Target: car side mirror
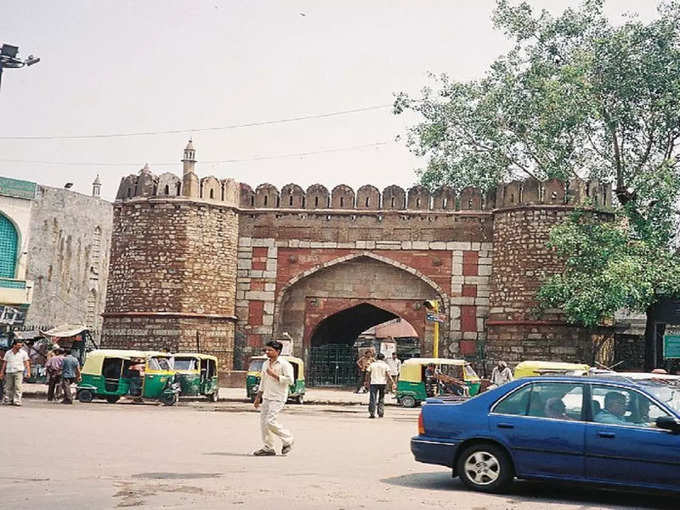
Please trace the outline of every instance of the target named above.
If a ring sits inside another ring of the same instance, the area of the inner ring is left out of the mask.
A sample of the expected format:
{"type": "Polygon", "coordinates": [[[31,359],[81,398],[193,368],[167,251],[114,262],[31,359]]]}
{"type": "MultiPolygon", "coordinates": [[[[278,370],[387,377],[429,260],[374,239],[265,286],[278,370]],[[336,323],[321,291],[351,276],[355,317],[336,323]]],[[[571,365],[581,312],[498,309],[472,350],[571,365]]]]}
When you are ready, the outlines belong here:
{"type": "Polygon", "coordinates": [[[674,417],[668,416],[661,416],[656,419],[656,425],[658,428],[668,430],[674,433],[680,433],[680,421],[674,417]]]}

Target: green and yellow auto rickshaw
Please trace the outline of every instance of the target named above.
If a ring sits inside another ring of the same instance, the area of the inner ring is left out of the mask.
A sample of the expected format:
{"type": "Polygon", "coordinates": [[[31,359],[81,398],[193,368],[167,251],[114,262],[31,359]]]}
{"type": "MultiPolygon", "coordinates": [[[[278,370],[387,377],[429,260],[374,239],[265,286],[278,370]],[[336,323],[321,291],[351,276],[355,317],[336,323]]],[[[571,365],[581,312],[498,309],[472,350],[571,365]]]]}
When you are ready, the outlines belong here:
{"type": "Polygon", "coordinates": [[[176,372],[176,378],[180,384],[181,388],[180,396],[199,396],[203,395],[209,398],[213,402],[217,402],[219,398],[218,371],[218,365],[217,358],[211,355],[199,353],[177,353],[173,355],[174,361],[174,368],[176,372]]]}
{"type": "MultiPolygon", "coordinates": [[[[300,404],[304,403],[305,388],[304,363],[301,359],[291,356],[285,355],[281,357],[285,359],[292,365],[294,376],[294,382],[289,388],[289,396],[288,398],[300,404]]],[[[261,377],[261,371],[264,361],[268,358],[265,356],[256,356],[251,358],[246,377],[246,387],[247,397],[253,402],[259,389],[259,385],[261,377]]]]}
{"type": "Polygon", "coordinates": [[[172,366],[172,354],[154,351],[112,350],[101,349],[89,352],[81,370],[82,380],[77,386],[77,397],[80,402],[89,403],[95,398],[104,399],[111,403],[117,402],[121,396],[128,396],[142,400],[146,399],[159,400],[165,405],[174,405],[178,400],[181,385],[175,379],[175,372],[172,366]]]}
{"type": "Polygon", "coordinates": [[[437,394],[458,392],[465,396],[474,396],[480,391],[481,380],[467,361],[460,359],[432,358],[411,358],[403,362],[400,371],[396,394],[397,401],[404,407],[415,407],[428,398],[437,394]],[[434,374],[428,379],[426,372],[430,364],[434,365],[434,374]],[[465,386],[461,387],[455,381],[462,381],[465,386]]]}

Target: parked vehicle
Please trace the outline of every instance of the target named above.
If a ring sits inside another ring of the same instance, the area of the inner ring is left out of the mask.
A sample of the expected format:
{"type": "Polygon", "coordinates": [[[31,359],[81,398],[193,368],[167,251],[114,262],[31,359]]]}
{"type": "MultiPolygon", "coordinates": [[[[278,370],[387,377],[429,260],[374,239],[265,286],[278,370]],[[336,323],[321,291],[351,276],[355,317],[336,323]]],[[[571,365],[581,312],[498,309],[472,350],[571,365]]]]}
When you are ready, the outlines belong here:
{"type": "Polygon", "coordinates": [[[514,478],[567,480],[573,482],[587,482],[615,486],[680,491],[680,383],[676,380],[641,379],[635,381],[615,374],[610,376],[549,376],[519,379],[465,401],[449,402],[441,398],[429,399],[421,411],[418,435],[411,439],[411,449],[417,461],[445,466],[452,469],[467,487],[484,492],[495,492],[505,490],[514,478]]]}
{"type": "MultiPolygon", "coordinates": [[[[289,398],[301,405],[304,401],[305,389],[304,363],[301,359],[292,356],[284,355],[283,358],[290,362],[293,368],[294,376],[294,382],[289,388],[289,398]]],[[[246,389],[247,397],[253,402],[259,389],[262,365],[267,358],[266,356],[256,356],[251,358],[246,377],[246,389]]]]}
{"type": "Polygon", "coordinates": [[[431,364],[442,374],[464,382],[469,396],[477,394],[480,390],[481,380],[467,361],[460,359],[434,358],[411,358],[403,362],[400,371],[396,394],[397,401],[404,407],[415,407],[435,393],[441,393],[446,392],[447,388],[443,380],[433,389],[428,388],[426,384],[426,374],[427,366],[431,364]]]}
{"type": "Polygon", "coordinates": [[[590,366],[585,364],[546,361],[522,361],[514,369],[514,379],[526,377],[549,375],[589,375],[590,366]]]}
{"type": "Polygon", "coordinates": [[[173,364],[177,380],[180,384],[181,388],[180,396],[199,396],[203,395],[209,398],[213,402],[217,402],[219,398],[218,369],[218,362],[216,356],[198,353],[177,353],[173,355],[173,364]]]}
{"type": "Polygon", "coordinates": [[[160,400],[164,405],[173,405],[177,402],[181,384],[175,380],[175,372],[172,366],[172,356],[168,353],[149,351],[119,350],[95,350],[88,353],[84,366],[81,370],[82,380],[77,386],[77,398],[86,404],[96,398],[106,399],[110,403],[115,403],[123,396],[130,396],[142,399],[160,400]]]}

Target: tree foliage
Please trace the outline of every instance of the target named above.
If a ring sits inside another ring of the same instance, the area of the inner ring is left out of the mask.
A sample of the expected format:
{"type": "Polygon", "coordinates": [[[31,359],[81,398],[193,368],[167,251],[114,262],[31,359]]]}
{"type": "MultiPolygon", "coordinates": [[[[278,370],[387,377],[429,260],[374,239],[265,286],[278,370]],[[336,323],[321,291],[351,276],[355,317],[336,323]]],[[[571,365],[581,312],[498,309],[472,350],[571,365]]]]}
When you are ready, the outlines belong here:
{"type": "Polygon", "coordinates": [[[546,11],[536,12],[526,3],[511,4],[506,0],[498,0],[492,21],[512,41],[512,49],[494,61],[482,79],[462,83],[443,75],[431,78],[435,85],[425,88],[418,97],[398,93],[394,106],[395,113],[415,112],[421,120],[408,131],[407,144],[413,152],[427,159],[427,167],[420,171],[421,182],[431,188],[446,183],[458,189],[468,185],[489,188],[503,181],[524,177],[569,179],[576,177],[613,182],[620,222],[600,224],[578,214],[553,232],[550,244],[568,261],[565,272],[550,279],[539,294],[545,305],[561,305],[571,319],[591,325],[621,307],[643,310],[659,295],[679,290],[668,275],[680,269],[674,250],[677,232],[677,204],[680,192],[677,144],[680,137],[680,1],[659,3],[657,18],[646,23],[632,15],[614,25],[603,13],[604,0],[590,0],[555,17],[546,11]]]}

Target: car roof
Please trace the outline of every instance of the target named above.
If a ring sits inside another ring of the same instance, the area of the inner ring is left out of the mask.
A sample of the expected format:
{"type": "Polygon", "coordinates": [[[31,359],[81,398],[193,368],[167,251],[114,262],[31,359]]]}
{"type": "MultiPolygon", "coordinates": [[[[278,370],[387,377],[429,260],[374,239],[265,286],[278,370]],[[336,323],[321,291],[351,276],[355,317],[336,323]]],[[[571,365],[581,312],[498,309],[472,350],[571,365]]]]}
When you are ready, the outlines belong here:
{"type": "Polygon", "coordinates": [[[521,384],[522,381],[527,382],[531,381],[540,382],[552,381],[561,382],[588,383],[596,384],[605,382],[614,383],[618,385],[638,389],[645,386],[655,385],[666,385],[670,383],[675,383],[680,384],[680,377],[664,378],[652,377],[660,374],[641,374],[644,375],[649,375],[649,377],[640,377],[634,378],[630,377],[631,373],[623,373],[612,372],[595,375],[583,376],[565,376],[557,375],[520,378],[513,381],[521,384]]]}

